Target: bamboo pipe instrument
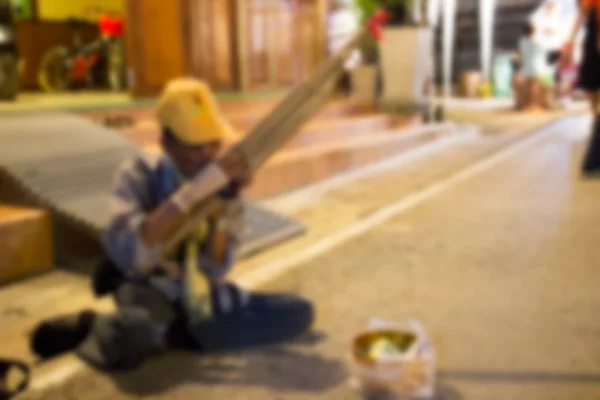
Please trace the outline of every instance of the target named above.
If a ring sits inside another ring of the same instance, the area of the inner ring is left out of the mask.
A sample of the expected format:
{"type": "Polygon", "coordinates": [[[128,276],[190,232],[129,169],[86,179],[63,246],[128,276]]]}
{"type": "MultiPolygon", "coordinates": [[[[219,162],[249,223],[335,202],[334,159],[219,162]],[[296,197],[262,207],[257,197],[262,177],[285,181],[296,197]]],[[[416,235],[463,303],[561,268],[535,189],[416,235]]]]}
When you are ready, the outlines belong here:
{"type": "MultiPolygon", "coordinates": [[[[277,151],[288,141],[292,139],[300,127],[307,122],[316,111],[329,99],[335,80],[342,74],[346,60],[355,49],[372,35],[379,39],[381,38],[381,26],[388,18],[387,12],[379,11],[368,22],[337,54],[321,63],[309,80],[301,84],[294,89],[260,122],[239,142],[226,152],[222,157],[241,156],[248,166],[251,175],[258,169],[277,151]]],[[[207,215],[221,200],[215,193],[199,203],[191,213],[185,224],[169,239],[163,249],[163,255],[169,255],[189,233],[195,224],[207,215]]],[[[161,264],[167,271],[171,270],[174,266],[165,261],[161,264]]]]}

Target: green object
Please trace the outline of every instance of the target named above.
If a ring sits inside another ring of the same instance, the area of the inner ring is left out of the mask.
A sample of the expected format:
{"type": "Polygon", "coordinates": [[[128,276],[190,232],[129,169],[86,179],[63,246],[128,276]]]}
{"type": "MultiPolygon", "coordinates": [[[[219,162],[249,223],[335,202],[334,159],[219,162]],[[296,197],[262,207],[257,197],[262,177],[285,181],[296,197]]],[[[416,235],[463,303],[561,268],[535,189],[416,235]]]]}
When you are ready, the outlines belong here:
{"type": "Polygon", "coordinates": [[[25,19],[30,19],[33,17],[32,6],[32,0],[11,0],[14,12],[17,18],[22,20],[25,19]]]}
{"type": "Polygon", "coordinates": [[[495,57],[493,65],[492,76],[493,94],[497,97],[508,97],[512,96],[512,69],[511,58],[509,54],[502,54],[495,57]]]}
{"type": "Polygon", "coordinates": [[[551,73],[546,73],[540,77],[540,84],[544,87],[550,87],[554,85],[555,83],[555,79],[553,74],[551,73]]]}
{"type": "Polygon", "coordinates": [[[354,0],[354,4],[359,13],[361,17],[361,21],[364,23],[376,12],[380,9],[398,5],[405,5],[408,9],[412,9],[415,5],[415,0],[354,0]]]}
{"type": "MultiPolygon", "coordinates": [[[[353,5],[356,13],[358,14],[361,25],[365,25],[371,16],[380,10],[393,6],[403,5],[408,9],[412,10],[416,4],[416,0],[353,0],[353,5]]],[[[378,44],[374,36],[367,36],[360,47],[364,59],[367,64],[376,64],[378,57],[378,44]]]]}
{"type": "Polygon", "coordinates": [[[487,98],[491,97],[493,93],[492,86],[489,82],[486,81],[481,83],[477,89],[477,95],[482,98],[487,98]]]}

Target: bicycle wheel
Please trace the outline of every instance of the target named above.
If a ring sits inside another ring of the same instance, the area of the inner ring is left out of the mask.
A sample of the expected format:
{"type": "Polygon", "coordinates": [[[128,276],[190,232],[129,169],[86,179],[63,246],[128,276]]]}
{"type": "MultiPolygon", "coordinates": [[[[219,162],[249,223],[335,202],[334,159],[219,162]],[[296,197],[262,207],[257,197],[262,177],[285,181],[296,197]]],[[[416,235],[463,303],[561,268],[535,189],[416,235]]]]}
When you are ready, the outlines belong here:
{"type": "Polygon", "coordinates": [[[38,83],[43,90],[47,92],[57,92],[64,91],[70,88],[72,81],[67,63],[68,53],[68,49],[61,46],[60,46],[49,49],[43,56],[38,73],[38,83]]]}
{"type": "Polygon", "coordinates": [[[19,70],[18,65],[19,63],[16,55],[9,53],[0,53],[0,99],[13,101],[17,97],[19,85],[19,70]]]}

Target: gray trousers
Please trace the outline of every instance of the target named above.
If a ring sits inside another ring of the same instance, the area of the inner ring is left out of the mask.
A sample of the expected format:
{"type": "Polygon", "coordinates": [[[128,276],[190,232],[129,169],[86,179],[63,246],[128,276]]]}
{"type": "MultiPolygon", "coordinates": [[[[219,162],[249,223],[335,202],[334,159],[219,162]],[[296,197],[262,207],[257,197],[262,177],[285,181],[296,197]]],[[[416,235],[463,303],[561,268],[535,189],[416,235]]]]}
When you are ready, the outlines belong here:
{"type": "MultiPolygon", "coordinates": [[[[169,301],[161,292],[148,284],[125,282],[114,295],[118,309],[134,308],[144,311],[146,316],[156,328],[156,334],[165,338],[167,345],[181,345],[195,347],[205,351],[218,351],[281,343],[307,331],[313,322],[314,314],[311,303],[299,297],[285,294],[266,294],[252,293],[246,306],[227,313],[219,313],[213,318],[207,321],[192,324],[188,323],[182,305],[169,301]]],[[[213,295],[213,303],[218,300],[213,295]]]]}

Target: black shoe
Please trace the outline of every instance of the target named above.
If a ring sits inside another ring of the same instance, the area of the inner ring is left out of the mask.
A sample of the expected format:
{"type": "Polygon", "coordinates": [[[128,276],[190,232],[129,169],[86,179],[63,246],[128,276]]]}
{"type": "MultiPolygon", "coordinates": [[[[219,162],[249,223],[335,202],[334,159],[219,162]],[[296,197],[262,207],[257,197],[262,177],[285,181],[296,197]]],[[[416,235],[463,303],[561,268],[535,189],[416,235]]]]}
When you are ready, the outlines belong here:
{"type": "Polygon", "coordinates": [[[48,359],[75,349],[87,336],[90,331],[96,315],[93,311],[86,310],[86,311],[75,314],[56,317],[42,322],[37,326],[32,334],[30,344],[31,350],[38,356],[43,359],[48,359]]]}
{"type": "Polygon", "coordinates": [[[28,386],[30,378],[30,368],[25,363],[14,360],[0,360],[0,400],[9,400],[25,390],[28,386]],[[13,368],[21,371],[22,377],[18,385],[14,386],[14,388],[9,388],[9,384],[7,381],[9,373],[13,368]]]}

